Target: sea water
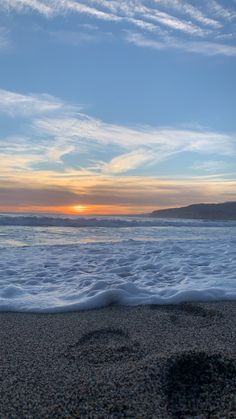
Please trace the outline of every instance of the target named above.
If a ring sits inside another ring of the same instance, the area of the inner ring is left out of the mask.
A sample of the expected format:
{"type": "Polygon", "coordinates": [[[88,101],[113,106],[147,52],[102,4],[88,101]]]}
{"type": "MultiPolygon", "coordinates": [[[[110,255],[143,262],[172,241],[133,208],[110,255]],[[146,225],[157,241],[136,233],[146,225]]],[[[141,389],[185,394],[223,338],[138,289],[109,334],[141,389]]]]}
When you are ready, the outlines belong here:
{"type": "Polygon", "coordinates": [[[96,308],[112,304],[127,305],[176,303],[189,301],[236,300],[236,222],[230,221],[174,220],[143,217],[98,217],[94,218],[55,216],[15,215],[1,214],[0,219],[0,311],[57,312],[96,308]]]}

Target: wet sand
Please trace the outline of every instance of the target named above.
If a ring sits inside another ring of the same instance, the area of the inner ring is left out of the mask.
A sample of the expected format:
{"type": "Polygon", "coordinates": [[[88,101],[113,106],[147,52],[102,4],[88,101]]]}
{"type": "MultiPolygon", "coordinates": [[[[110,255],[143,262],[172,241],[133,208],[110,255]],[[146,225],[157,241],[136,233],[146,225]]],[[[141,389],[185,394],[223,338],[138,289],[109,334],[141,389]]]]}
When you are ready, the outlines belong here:
{"type": "Polygon", "coordinates": [[[111,306],[103,309],[73,313],[53,314],[34,314],[0,313],[0,418],[158,418],[162,419],[175,418],[196,418],[200,419],[211,418],[236,418],[236,302],[219,302],[217,303],[193,303],[170,306],[149,306],[127,307],[111,306]]]}

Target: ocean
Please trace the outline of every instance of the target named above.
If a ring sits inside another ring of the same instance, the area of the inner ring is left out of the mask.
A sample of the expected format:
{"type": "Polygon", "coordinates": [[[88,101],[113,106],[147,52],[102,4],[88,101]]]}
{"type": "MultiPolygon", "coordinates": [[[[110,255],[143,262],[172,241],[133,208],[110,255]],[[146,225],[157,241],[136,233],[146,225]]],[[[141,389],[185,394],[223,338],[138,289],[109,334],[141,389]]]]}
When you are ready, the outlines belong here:
{"type": "Polygon", "coordinates": [[[177,303],[191,301],[236,300],[236,221],[173,220],[142,217],[85,217],[41,215],[25,215],[3,214],[0,217],[0,311],[31,312],[62,312],[96,308],[113,304],[124,305],[177,303]]]}

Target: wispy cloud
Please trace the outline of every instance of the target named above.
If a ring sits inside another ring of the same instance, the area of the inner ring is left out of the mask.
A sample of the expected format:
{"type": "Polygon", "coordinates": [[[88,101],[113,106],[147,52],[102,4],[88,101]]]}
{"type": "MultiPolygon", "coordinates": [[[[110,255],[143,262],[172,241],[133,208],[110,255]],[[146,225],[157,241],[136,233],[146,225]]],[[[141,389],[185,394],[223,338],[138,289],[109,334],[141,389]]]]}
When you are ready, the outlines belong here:
{"type": "Polygon", "coordinates": [[[209,26],[214,28],[218,28],[222,27],[222,24],[218,21],[207,16],[198,8],[194,6],[188,2],[181,0],[155,0],[155,3],[159,4],[164,7],[173,9],[190,17],[194,20],[199,22],[204,25],[209,26]]]}
{"type": "Polygon", "coordinates": [[[224,6],[219,2],[215,0],[208,0],[208,3],[207,3],[210,10],[216,17],[231,21],[236,18],[236,11],[232,9],[230,9],[224,6]]]}
{"type": "MultiPolygon", "coordinates": [[[[139,36],[139,45],[141,45],[141,39],[143,35],[142,46],[163,49],[171,48],[188,52],[202,53],[209,56],[222,54],[229,57],[235,55],[235,45],[231,43],[235,33],[235,27],[232,23],[236,16],[235,7],[227,8],[215,0],[208,0],[201,6],[192,4],[184,0],[143,0],[122,1],[118,0],[14,0],[0,0],[0,6],[4,11],[21,13],[30,11],[39,13],[47,18],[76,14],[84,16],[88,25],[101,22],[115,23],[113,33],[118,36],[125,31],[131,31],[135,26],[139,36]],[[144,42],[145,33],[150,33],[152,37],[144,42]],[[226,43],[220,44],[216,41],[220,38],[226,43]],[[198,38],[203,39],[200,43],[198,38]]],[[[90,42],[94,42],[94,36],[84,28],[79,37],[72,29],[62,36],[58,33],[56,38],[74,45],[90,42]]],[[[130,37],[125,37],[124,40],[130,41],[130,37]]]]}
{"type": "Polygon", "coordinates": [[[89,6],[86,4],[79,2],[71,0],[66,1],[60,2],[59,7],[63,8],[67,11],[72,11],[76,12],[80,14],[83,14],[94,17],[98,19],[110,21],[119,21],[120,17],[112,13],[107,13],[94,7],[89,6]]]}
{"type": "Polygon", "coordinates": [[[5,28],[1,27],[0,28],[0,51],[3,50],[7,49],[10,45],[10,41],[8,35],[8,34],[5,28]]]}
{"type": "Polygon", "coordinates": [[[226,163],[236,155],[236,136],[203,129],[179,129],[175,127],[127,126],[103,121],[82,113],[80,106],[72,106],[59,99],[49,95],[20,94],[1,90],[0,113],[13,120],[12,126],[13,134],[5,138],[0,138],[1,181],[0,196],[0,210],[14,210],[16,205],[19,210],[44,211],[68,210],[67,206],[80,205],[90,206],[90,212],[114,212],[118,210],[125,212],[147,211],[160,207],[180,205],[201,201],[214,202],[216,198],[223,201],[236,199],[236,185],[235,174],[221,172],[232,167],[226,163]],[[186,170],[179,170],[168,177],[156,175],[156,171],[161,163],[171,161],[171,168],[175,163],[175,158],[189,152],[195,162],[189,170],[188,179],[184,175],[186,170]],[[145,168],[151,171],[149,176],[142,174],[145,168]],[[82,161],[85,152],[87,161],[82,161]],[[15,129],[14,118],[18,121],[15,129]],[[106,153],[109,148],[109,157],[106,153]]]}
{"type": "Polygon", "coordinates": [[[121,173],[129,172],[154,162],[156,167],[161,162],[174,157],[179,154],[188,152],[198,156],[217,155],[228,157],[236,154],[236,140],[234,135],[220,133],[204,129],[179,129],[174,127],[128,126],[109,123],[82,113],[80,106],[72,106],[55,97],[43,94],[39,95],[28,95],[0,90],[0,112],[7,114],[11,118],[15,117],[24,119],[22,126],[25,135],[21,138],[17,133],[13,133],[14,136],[0,140],[0,152],[9,169],[12,163],[12,169],[17,166],[23,170],[34,170],[38,163],[57,164],[55,171],[63,171],[74,168],[74,164],[70,167],[70,158],[65,165],[64,156],[74,156],[85,152],[89,157],[85,166],[78,160],[78,170],[81,171],[81,167],[91,173],[117,175],[121,173]],[[93,152],[98,146],[100,151],[107,150],[108,145],[113,154],[109,161],[101,161],[93,152]],[[15,158],[11,158],[14,150],[15,158]]]}
{"type": "Polygon", "coordinates": [[[230,154],[234,152],[234,145],[235,137],[229,135],[203,130],[185,130],[170,128],[163,129],[146,126],[129,127],[107,123],[78,112],[77,117],[43,118],[34,119],[32,123],[34,130],[40,135],[44,135],[67,139],[75,142],[81,139],[89,144],[98,143],[105,146],[112,144],[125,150],[131,150],[146,146],[152,147],[153,150],[158,147],[157,151],[160,156],[180,150],[201,153],[209,153],[214,152],[226,154],[230,154]]]}
{"type": "Polygon", "coordinates": [[[163,49],[175,49],[184,50],[188,52],[201,54],[210,56],[221,55],[230,56],[236,56],[236,46],[223,44],[218,42],[200,41],[183,41],[169,36],[159,41],[152,38],[147,37],[142,34],[135,32],[129,31],[125,33],[125,38],[127,41],[140,47],[160,50],[163,49]]]}
{"type": "Polygon", "coordinates": [[[52,96],[45,94],[38,95],[34,94],[30,95],[25,95],[18,93],[0,89],[0,111],[11,116],[21,115],[19,116],[28,116],[38,114],[47,113],[51,111],[58,111],[63,108],[65,108],[63,102],[52,96]]]}
{"type": "Polygon", "coordinates": [[[106,173],[115,174],[125,173],[133,170],[136,169],[141,166],[145,165],[149,162],[153,161],[156,158],[150,150],[143,149],[139,149],[126,154],[118,155],[120,156],[114,158],[108,163],[103,164],[102,167],[102,172],[106,173]]]}
{"type": "Polygon", "coordinates": [[[50,1],[38,0],[0,0],[0,5],[3,10],[5,9],[9,12],[13,10],[20,12],[35,11],[46,16],[51,16],[54,10],[54,7],[53,2],[50,6],[50,1]]]}
{"type": "Polygon", "coordinates": [[[156,10],[152,10],[152,14],[147,14],[147,19],[152,20],[177,31],[181,31],[192,35],[198,35],[202,36],[206,33],[205,29],[198,27],[193,23],[173,16],[164,12],[156,10]]]}
{"type": "Polygon", "coordinates": [[[227,170],[228,167],[229,169],[229,164],[224,161],[218,160],[209,160],[207,161],[196,161],[192,166],[192,167],[194,170],[206,172],[211,173],[219,172],[219,170],[222,174],[222,170],[227,170]]]}
{"type": "Polygon", "coordinates": [[[12,171],[13,175],[19,172],[22,173],[28,173],[33,170],[37,165],[42,163],[51,166],[55,163],[63,166],[63,157],[68,154],[74,151],[75,147],[73,145],[67,144],[62,140],[58,139],[54,140],[52,138],[49,143],[43,139],[29,137],[11,136],[13,137],[0,138],[0,149],[1,171],[1,177],[12,171]]]}

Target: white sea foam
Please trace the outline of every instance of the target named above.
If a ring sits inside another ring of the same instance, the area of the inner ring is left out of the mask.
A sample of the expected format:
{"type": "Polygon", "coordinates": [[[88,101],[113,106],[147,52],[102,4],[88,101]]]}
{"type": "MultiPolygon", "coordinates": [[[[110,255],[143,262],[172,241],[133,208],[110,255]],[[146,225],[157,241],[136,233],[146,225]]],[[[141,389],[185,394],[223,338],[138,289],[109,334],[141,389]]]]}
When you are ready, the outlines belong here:
{"type": "MultiPolygon", "coordinates": [[[[186,301],[236,299],[236,223],[207,223],[194,221],[178,222],[173,221],[174,225],[130,225],[130,219],[122,219],[129,224],[113,228],[92,226],[79,228],[67,227],[26,227],[14,225],[0,227],[0,311],[58,312],[94,308],[114,304],[126,305],[176,303],[186,301]]],[[[108,221],[112,225],[112,218],[108,221]]],[[[141,221],[136,219],[137,224],[141,221]]]]}

